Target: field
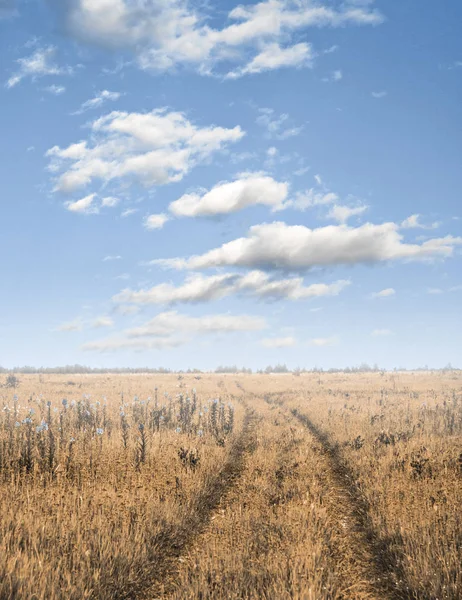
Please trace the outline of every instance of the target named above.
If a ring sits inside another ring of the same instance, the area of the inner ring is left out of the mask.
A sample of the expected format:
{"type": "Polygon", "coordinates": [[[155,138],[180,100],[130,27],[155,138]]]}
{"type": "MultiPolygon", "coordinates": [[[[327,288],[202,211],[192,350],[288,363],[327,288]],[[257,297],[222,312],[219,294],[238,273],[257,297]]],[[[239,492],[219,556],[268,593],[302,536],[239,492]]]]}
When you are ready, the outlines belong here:
{"type": "Polygon", "coordinates": [[[275,375],[21,375],[17,389],[1,388],[0,441],[0,599],[62,600],[105,599],[350,599],[460,600],[462,594],[462,376],[459,372],[409,373],[382,373],[275,375]]]}

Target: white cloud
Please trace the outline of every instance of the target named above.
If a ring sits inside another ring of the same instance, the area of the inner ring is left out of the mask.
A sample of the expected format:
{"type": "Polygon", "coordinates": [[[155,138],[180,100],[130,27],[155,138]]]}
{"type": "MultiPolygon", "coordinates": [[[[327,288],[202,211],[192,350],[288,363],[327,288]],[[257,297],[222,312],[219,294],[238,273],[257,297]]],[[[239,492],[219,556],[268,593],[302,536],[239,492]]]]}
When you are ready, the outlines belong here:
{"type": "Polygon", "coordinates": [[[132,208],[128,208],[123,211],[120,216],[123,218],[125,218],[132,215],[137,213],[138,211],[138,209],[132,208]]]}
{"type": "Polygon", "coordinates": [[[165,109],[157,109],[147,113],[113,112],[92,122],[90,140],[72,144],[66,148],[53,147],[46,153],[51,161],[49,169],[53,173],[59,173],[54,190],[65,192],[71,192],[84,187],[98,180],[105,184],[119,180],[134,180],[147,186],[159,185],[180,181],[196,164],[205,161],[228,144],[239,141],[245,134],[240,127],[229,129],[215,126],[200,128],[193,125],[181,112],[169,112],[165,109]]]}
{"type": "Polygon", "coordinates": [[[9,78],[6,84],[6,88],[11,88],[17,85],[25,78],[29,77],[33,80],[45,76],[71,74],[73,70],[69,67],[59,67],[53,60],[56,53],[56,48],[52,46],[37,49],[31,56],[18,59],[19,70],[9,78]]]}
{"type": "Polygon", "coordinates": [[[430,224],[426,225],[420,222],[421,215],[417,214],[413,214],[404,220],[401,224],[401,228],[406,229],[413,229],[413,228],[430,230],[437,229],[442,224],[439,222],[434,222],[430,224]]]}
{"type": "Polygon", "coordinates": [[[97,195],[93,193],[79,200],[71,202],[67,202],[65,205],[68,211],[83,214],[97,214],[100,210],[94,205],[94,201],[97,195]]]}
{"type": "Polygon", "coordinates": [[[45,91],[54,95],[61,95],[66,92],[66,87],[61,85],[57,85],[53,84],[44,88],[45,91]]]}
{"type": "Polygon", "coordinates": [[[338,338],[335,336],[327,338],[316,338],[309,340],[309,344],[314,346],[321,347],[326,347],[333,346],[338,344],[338,338]]]}
{"type": "Polygon", "coordinates": [[[340,70],[335,70],[327,77],[323,78],[323,82],[338,82],[342,80],[343,78],[343,72],[340,70]]]}
{"type": "Polygon", "coordinates": [[[83,344],[81,348],[84,351],[88,351],[104,353],[114,352],[122,350],[130,350],[140,352],[154,349],[158,350],[174,348],[187,342],[181,339],[166,338],[154,339],[128,339],[121,336],[116,336],[83,344]]]}
{"type": "Polygon", "coordinates": [[[311,45],[304,43],[300,43],[289,47],[283,48],[277,43],[268,44],[268,45],[246,65],[238,70],[229,72],[226,77],[234,79],[251,74],[257,74],[266,71],[278,69],[282,67],[295,67],[299,68],[304,66],[311,67],[314,56],[311,45]]]}
{"type": "Polygon", "coordinates": [[[333,219],[342,224],[347,222],[350,218],[354,216],[358,216],[364,213],[369,207],[365,205],[354,207],[350,207],[342,205],[335,205],[328,211],[327,217],[333,219]]]}
{"type": "Polygon", "coordinates": [[[455,285],[457,286],[453,286],[448,290],[451,292],[453,292],[462,291],[462,285],[455,285]]]}
{"type": "Polygon", "coordinates": [[[376,99],[381,99],[387,96],[387,92],[385,91],[379,91],[377,92],[373,92],[372,91],[371,96],[376,99]]]}
{"type": "Polygon", "coordinates": [[[143,325],[125,330],[117,336],[85,344],[82,349],[102,352],[123,349],[144,349],[177,346],[191,341],[194,337],[209,334],[226,334],[240,332],[260,331],[267,327],[267,323],[263,318],[246,315],[233,315],[223,314],[194,317],[172,311],[161,313],[143,325]]]}
{"type": "Polygon", "coordinates": [[[75,320],[63,323],[57,328],[57,331],[63,332],[67,332],[80,331],[83,329],[83,323],[81,319],[77,318],[75,320]]]}
{"type": "Polygon", "coordinates": [[[259,114],[256,120],[257,124],[263,127],[267,130],[266,137],[271,138],[275,137],[279,140],[284,140],[299,135],[303,130],[303,126],[288,126],[287,122],[291,119],[288,114],[284,113],[280,115],[276,115],[274,109],[262,107],[257,109],[259,114]]]}
{"type": "Polygon", "coordinates": [[[285,203],[286,208],[292,207],[295,209],[303,211],[315,207],[332,205],[340,199],[337,194],[330,191],[324,186],[319,176],[315,176],[317,186],[296,193],[294,199],[285,203]]]}
{"type": "Polygon", "coordinates": [[[442,289],[438,288],[428,288],[427,290],[427,294],[434,295],[440,295],[444,293],[444,292],[442,289]]]}
{"type": "Polygon", "coordinates": [[[327,5],[305,1],[281,0],[265,0],[252,4],[238,5],[228,13],[227,24],[222,28],[212,28],[206,15],[191,7],[188,0],[135,0],[61,0],[60,5],[68,31],[80,39],[114,48],[127,48],[135,52],[140,68],[158,71],[168,70],[180,65],[188,65],[197,69],[200,73],[209,74],[214,66],[223,61],[231,61],[246,65],[240,69],[256,72],[269,68],[291,64],[299,65],[306,52],[304,43],[282,48],[281,43],[290,44],[296,32],[311,27],[339,27],[347,25],[376,25],[383,21],[382,15],[367,4],[359,6],[344,2],[337,11],[327,5]]]}
{"type": "Polygon", "coordinates": [[[175,216],[182,217],[213,216],[221,214],[226,214],[238,211],[250,206],[260,204],[276,209],[281,207],[288,194],[288,184],[276,182],[272,177],[256,174],[249,174],[232,182],[222,182],[204,194],[186,194],[169,205],[169,209],[175,216]]]}
{"type": "Polygon", "coordinates": [[[298,341],[293,337],[290,336],[282,338],[266,338],[261,340],[261,344],[265,347],[274,349],[292,347],[296,345],[298,341]]]}
{"type": "Polygon", "coordinates": [[[102,316],[97,318],[92,322],[92,327],[95,328],[102,328],[111,327],[115,324],[112,318],[107,316],[102,316]]]}
{"type": "Polygon", "coordinates": [[[108,255],[103,258],[103,262],[113,261],[117,260],[121,260],[123,258],[119,255],[108,255]]]}
{"type": "Polygon", "coordinates": [[[396,292],[394,288],[387,288],[378,292],[372,293],[371,296],[373,298],[384,298],[391,297],[396,295],[396,292]]]}
{"type": "Polygon", "coordinates": [[[220,333],[244,331],[258,331],[266,328],[266,323],[263,318],[244,315],[235,316],[226,314],[210,315],[199,317],[193,317],[181,314],[175,311],[161,313],[143,325],[126,331],[127,337],[162,337],[172,335],[179,331],[186,333],[220,333]]]}
{"type": "Polygon", "coordinates": [[[122,94],[118,92],[113,92],[106,90],[102,90],[96,94],[93,98],[88,100],[84,102],[78,110],[73,113],[75,115],[79,115],[89,110],[95,109],[100,107],[104,104],[109,101],[116,101],[120,98],[122,94]]]}
{"type": "Polygon", "coordinates": [[[415,261],[451,257],[455,246],[462,244],[462,237],[449,236],[427,240],[421,244],[405,243],[396,223],[386,223],[379,225],[367,223],[358,227],[350,227],[346,225],[335,225],[314,229],[299,225],[288,225],[282,221],[252,226],[246,236],[229,242],[202,255],[196,255],[186,259],[155,260],[154,263],[169,267],[184,269],[201,269],[230,266],[263,269],[296,270],[302,271],[317,267],[345,264],[363,264],[397,260],[415,261]]]}
{"type": "Polygon", "coordinates": [[[107,207],[111,208],[117,206],[120,202],[119,198],[111,196],[107,197],[102,198],[101,202],[101,206],[103,207],[107,207]]]}
{"type": "Polygon", "coordinates": [[[392,331],[388,329],[376,329],[371,332],[371,334],[372,336],[377,337],[383,337],[392,335],[392,331]]]}
{"type": "Polygon", "coordinates": [[[144,227],[149,230],[162,229],[166,222],[169,221],[169,216],[165,214],[154,214],[147,217],[144,222],[144,227]]]}
{"type": "Polygon", "coordinates": [[[285,299],[296,301],[319,297],[337,296],[351,284],[350,280],[340,280],[330,284],[318,283],[305,286],[302,278],[276,279],[272,278],[266,273],[259,271],[252,271],[244,275],[236,274],[223,274],[210,276],[196,275],[189,276],[182,285],[177,286],[167,283],[163,283],[146,290],[135,291],[127,289],[113,297],[113,301],[118,304],[136,304],[141,305],[158,304],[171,305],[179,303],[195,303],[212,301],[235,294],[247,295],[264,300],[276,300],[285,299]]]}

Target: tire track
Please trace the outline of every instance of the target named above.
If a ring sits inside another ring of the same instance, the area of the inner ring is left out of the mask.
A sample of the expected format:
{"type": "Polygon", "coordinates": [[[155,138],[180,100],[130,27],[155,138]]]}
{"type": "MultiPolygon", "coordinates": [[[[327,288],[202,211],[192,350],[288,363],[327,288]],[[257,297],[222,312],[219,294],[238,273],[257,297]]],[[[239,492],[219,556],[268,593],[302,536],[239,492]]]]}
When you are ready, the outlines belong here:
{"type": "Polygon", "coordinates": [[[373,525],[367,500],[355,483],[354,474],[343,458],[339,449],[319,427],[307,416],[292,408],[291,413],[307,428],[317,443],[326,464],[326,471],[322,475],[333,496],[328,501],[327,508],[334,520],[340,524],[339,531],[340,545],[338,549],[345,566],[345,576],[350,579],[351,598],[365,597],[377,600],[427,600],[409,587],[399,556],[386,540],[380,537],[373,525]]]}
{"type": "Polygon", "coordinates": [[[163,529],[152,541],[148,564],[137,576],[122,589],[118,587],[111,590],[105,590],[105,595],[115,600],[137,600],[160,597],[170,586],[178,566],[178,560],[192,544],[197,536],[202,533],[209,522],[214,512],[240,476],[245,466],[246,455],[254,450],[255,444],[255,438],[254,431],[257,414],[246,406],[242,430],[237,437],[231,447],[227,459],[217,474],[206,483],[199,495],[193,498],[181,523],[163,529]]]}

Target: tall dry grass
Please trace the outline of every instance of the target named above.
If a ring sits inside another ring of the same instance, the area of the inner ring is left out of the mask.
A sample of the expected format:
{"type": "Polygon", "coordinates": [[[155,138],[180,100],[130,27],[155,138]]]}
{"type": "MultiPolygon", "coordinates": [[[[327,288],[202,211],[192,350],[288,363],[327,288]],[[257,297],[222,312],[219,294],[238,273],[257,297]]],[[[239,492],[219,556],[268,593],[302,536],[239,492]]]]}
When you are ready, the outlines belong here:
{"type": "Polygon", "coordinates": [[[456,600],[462,596],[462,521],[462,377],[449,373],[343,374],[294,376],[208,375],[142,375],[22,376],[18,390],[1,389],[0,451],[0,598],[73,599],[87,598],[258,599],[333,599],[400,598],[456,600]]]}

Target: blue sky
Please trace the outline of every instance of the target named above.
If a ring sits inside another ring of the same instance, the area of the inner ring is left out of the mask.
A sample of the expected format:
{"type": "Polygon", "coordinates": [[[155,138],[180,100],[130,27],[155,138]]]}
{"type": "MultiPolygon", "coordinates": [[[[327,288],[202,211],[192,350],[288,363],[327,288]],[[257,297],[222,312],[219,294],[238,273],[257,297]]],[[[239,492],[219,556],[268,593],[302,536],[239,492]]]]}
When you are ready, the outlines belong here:
{"type": "Polygon", "coordinates": [[[461,137],[462,45],[460,39],[461,3],[448,0],[443,8],[427,2],[273,0],[219,3],[157,0],[0,0],[1,100],[0,124],[3,282],[0,294],[0,364],[47,366],[78,363],[94,366],[151,366],[213,368],[222,363],[260,368],[280,361],[291,367],[337,367],[365,362],[394,367],[461,365],[462,293],[461,137]]]}

